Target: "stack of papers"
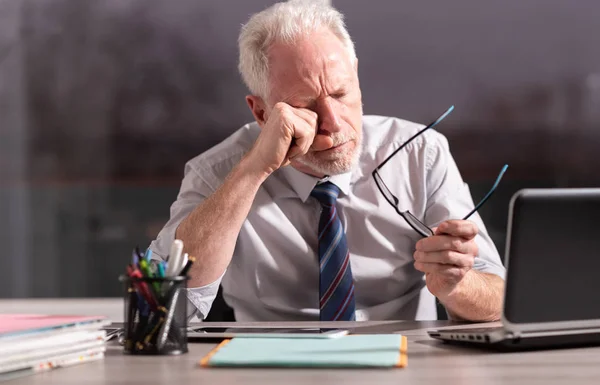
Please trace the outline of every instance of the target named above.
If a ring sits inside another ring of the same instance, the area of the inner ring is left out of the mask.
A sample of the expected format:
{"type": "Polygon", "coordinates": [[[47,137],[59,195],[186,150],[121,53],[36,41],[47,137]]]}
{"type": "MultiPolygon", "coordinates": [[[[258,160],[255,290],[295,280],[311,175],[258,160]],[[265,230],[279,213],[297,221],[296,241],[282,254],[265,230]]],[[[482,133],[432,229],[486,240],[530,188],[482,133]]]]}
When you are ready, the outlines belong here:
{"type": "Polygon", "coordinates": [[[104,317],[35,315],[29,314],[0,314],[0,380],[4,380],[80,363],[98,360],[104,358],[106,332],[101,329],[111,323],[104,317]]]}

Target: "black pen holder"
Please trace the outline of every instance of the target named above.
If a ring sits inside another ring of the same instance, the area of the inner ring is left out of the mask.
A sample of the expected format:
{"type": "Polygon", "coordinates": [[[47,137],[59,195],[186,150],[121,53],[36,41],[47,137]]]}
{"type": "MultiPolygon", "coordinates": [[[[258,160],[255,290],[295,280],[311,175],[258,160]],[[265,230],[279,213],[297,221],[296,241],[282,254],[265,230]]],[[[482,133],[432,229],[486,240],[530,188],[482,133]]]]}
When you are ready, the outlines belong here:
{"type": "Polygon", "coordinates": [[[120,280],[125,283],[124,330],[124,350],[125,354],[144,355],[176,355],[188,352],[187,339],[187,304],[186,291],[188,278],[184,276],[169,278],[135,278],[121,275],[120,280]]]}

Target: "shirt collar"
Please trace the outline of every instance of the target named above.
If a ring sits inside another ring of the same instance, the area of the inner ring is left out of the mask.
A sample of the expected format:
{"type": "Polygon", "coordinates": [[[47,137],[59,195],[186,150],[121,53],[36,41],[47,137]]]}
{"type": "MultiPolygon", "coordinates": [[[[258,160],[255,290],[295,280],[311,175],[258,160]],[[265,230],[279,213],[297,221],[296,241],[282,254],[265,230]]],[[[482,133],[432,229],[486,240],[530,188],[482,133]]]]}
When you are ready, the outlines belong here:
{"type": "Polygon", "coordinates": [[[341,193],[345,195],[349,195],[351,178],[352,174],[351,171],[346,173],[323,178],[318,178],[301,172],[289,165],[280,169],[276,172],[284,179],[285,179],[291,188],[281,192],[277,197],[298,197],[305,203],[314,187],[319,183],[328,181],[334,184],[339,188],[341,193]]]}

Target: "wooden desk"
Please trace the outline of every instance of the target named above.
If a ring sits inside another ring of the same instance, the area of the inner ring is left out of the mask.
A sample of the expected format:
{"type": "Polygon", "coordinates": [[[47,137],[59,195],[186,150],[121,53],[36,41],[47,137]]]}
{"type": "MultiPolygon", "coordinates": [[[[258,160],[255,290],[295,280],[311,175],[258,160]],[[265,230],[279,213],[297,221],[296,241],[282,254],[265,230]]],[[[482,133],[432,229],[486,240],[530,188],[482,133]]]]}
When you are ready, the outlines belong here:
{"type": "MultiPolygon", "coordinates": [[[[318,385],[347,384],[391,384],[395,385],[414,384],[456,385],[517,384],[594,384],[600,382],[600,348],[588,348],[516,353],[494,353],[446,345],[430,339],[425,332],[429,328],[450,325],[443,321],[421,322],[412,321],[396,322],[371,322],[343,323],[336,326],[356,328],[361,332],[389,332],[398,331],[407,336],[409,340],[407,368],[386,370],[374,369],[355,369],[349,370],[335,369],[205,369],[197,366],[197,361],[215,345],[208,343],[189,343],[190,353],[174,357],[163,356],[157,357],[125,356],[119,345],[111,344],[104,360],[49,372],[10,381],[10,385],[33,384],[56,385],[105,384],[116,384],[223,385],[248,383],[255,384],[282,384],[286,385],[305,384],[318,385]]],[[[0,308],[4,312],[18,311],[56,313],[103,314],[114,316],[114,321],[121,321],[121,299],[81,300],[0,300],[0,308]]],[[[314,326],[313,323],[299,323],[314,326]]],[[[448,327],[464,327],[458,325],[448,327]]]]}

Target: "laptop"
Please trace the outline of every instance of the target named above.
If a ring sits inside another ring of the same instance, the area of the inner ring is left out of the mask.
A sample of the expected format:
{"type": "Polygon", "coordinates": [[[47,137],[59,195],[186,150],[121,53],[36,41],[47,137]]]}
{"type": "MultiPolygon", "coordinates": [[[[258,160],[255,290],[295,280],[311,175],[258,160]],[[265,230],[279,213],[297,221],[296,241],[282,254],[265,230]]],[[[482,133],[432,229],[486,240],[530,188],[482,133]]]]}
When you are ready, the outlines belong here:
{"type": "Polygon", "coordinates": [[[515,193],[510,202],[509,211],[505,261],[507,272],[501,326],[468,329],[452,328],[427,331],[429,336],[448,342],[505,350],[514,350],[592,345],[600,345],[600,188],[523,189],[515,193]]]}

